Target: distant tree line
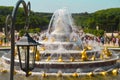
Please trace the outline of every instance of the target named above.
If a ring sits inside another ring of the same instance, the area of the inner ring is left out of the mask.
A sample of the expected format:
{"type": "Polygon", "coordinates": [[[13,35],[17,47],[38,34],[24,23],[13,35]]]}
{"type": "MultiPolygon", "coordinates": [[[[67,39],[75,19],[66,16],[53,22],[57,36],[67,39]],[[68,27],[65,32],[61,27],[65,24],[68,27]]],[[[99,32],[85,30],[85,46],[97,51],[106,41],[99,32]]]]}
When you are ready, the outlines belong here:
{"type": "MultiPolygon", "coordinates": [[[[31,11],[30,18],[29,16],[30,19],[29,24],[30,22],[29,26],[30,30],[32,28],[40,28],[42,30],[47,28],[52,15],[52,13],[40,13],[31,11]]],[[[0,6],[0,31],[2,31],[2,28],[5,28],[5,21],[8,14],[12,14],[13,7],[10,7],[0,6]]],[[[23,8],[19,8],[17,14],[15,26],[17,26],[14,28],[18,31],[24,28],[25,24],[25,17],[23,16],[25,16],[23,8]]]]}
{"type": "Polygon", "coordinates": [[[97,29],[98,27],[99,30],[103,30],[107,32],[111,32],[120,31],[120,8],[109,8],[111,9],[101,10],[97,11],[93,13],[89,13],[85,12],[85,13],[76,14],[72,15],[74,16],[74,18],[76,25],[81,26],[84,28],[93,29],[97,29]]]}
{"type": "MultiPolygon", "coordinates": [[[[109,32],[120,31],[120,8],[109,8],[111,9],[101,10],[97,11],[93,13],[86,13],[88,12],[82,13],[76,13],[72,14],[74,21],[76,26],[81,27],[84,29],[96,29],[98,28],[99,30],[103,30],[107,32],[109,32]]],[[[29,27],[30,29],[35,28],[40,28],[40,31],[47,29],[48,25],[53,13],[43,13],[35,12],[31,11],[30,18],[30,25],[29,27]]],[[[5,25],[5,20],[7,15],[12,13],[13,7],[10,7],[0,6],[0,30],[1,32],[3,27],[4,29],[5,25]]],[[[18,31],[24,28],[25,22],[25,20],[23,8],[19,8],[17,16],[17,22],[14,24],[17,26],[14,28],[18,31]]]]}

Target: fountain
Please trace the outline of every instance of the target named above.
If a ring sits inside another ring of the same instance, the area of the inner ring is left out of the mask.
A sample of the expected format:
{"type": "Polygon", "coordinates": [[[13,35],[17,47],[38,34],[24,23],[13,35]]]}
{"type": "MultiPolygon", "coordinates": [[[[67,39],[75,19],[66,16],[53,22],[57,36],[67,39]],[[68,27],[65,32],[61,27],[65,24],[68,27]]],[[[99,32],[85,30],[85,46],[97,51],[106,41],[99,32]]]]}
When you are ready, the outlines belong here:
{"type": "MultiPolygon", "coordinates": [[[[120,58],[116,55],[106,47],[104,49],[95,41],[87,41],[87,42],[81,39],[81,37],[84,37],[78,34],[80,34],[79,31],[74,24],[73,21],[72,17],[64,7],[64,9],[60,9],[55,12],[52,17],[49,24],[48,29],[45,33],[41,33],[40,39],[38,42],[43,45],[38,46],[38,50],[36,56],[36,67],[33,71],[34,74],[42,74],[43,78],[44,77],[48,75],[56,75],[57,73],[57,76],[70,75],[76,76],[83,75],[87,75],[91,76],[94,74],[101,74],[105,75],[107,71],[108,72],[109,72],[115,69],[118,67],[117,60],[120,58]]],[[[6,54],[2,56],[3,60],[8,64],[10,64],[10,54],[6,54]]],[[[19,70],[19,62],[18,57],[19,56],[15,55],[15,65],[17,70],[19,70]]],[[[24,54],[23,55],[24,57],[24,54]]]]}

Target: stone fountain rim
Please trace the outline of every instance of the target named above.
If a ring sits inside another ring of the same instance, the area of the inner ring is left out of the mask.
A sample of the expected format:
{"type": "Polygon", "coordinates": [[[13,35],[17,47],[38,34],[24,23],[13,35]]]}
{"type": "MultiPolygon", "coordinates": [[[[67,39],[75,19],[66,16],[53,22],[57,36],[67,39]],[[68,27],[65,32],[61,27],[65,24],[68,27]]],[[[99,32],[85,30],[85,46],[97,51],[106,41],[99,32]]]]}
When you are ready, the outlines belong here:
{"type": "MultiPolygon", "coordinates": [[[[103,60],[93,61],[87,61],[73,62],[68,61],[70,62],[61,62],[55,61],[57,62],[52,61],[54,62],[48,61],[50,62],[42,61],[38,61],[40,62],[36,61],[36,64],[85,64],[92,63],[90,64],[95,63],[100,63],[105,62],[114,61],[119,59],[119,56],[118,56],[114,54],[113,53],[114,57],[112,58],[107,60],[103,60]]],[[[6,54],[2,56],[2,59],[9,61],[10,61],[10,58],[5,57],[8,56],[10,56],[10,54],[6,54]]],[[[20,61],[15,59],[15,62],[20,63],[18,62],[20,61]]]]}

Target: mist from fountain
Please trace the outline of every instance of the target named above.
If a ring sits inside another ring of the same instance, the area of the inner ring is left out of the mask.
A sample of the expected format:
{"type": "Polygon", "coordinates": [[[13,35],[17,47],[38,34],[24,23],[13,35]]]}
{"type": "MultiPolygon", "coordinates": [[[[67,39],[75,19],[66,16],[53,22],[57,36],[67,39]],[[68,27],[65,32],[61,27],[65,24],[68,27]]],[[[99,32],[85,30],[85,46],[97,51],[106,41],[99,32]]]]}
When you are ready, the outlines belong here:
{"type": "MultiPolygon", "coordinates": [[[[39,42],[41,43],[45,43],[45,47],[46,45],[48,50],[51,49],[51,50],[54,49],[54,50],[58,49],[59,46],[59,44],[63,45],[66,50],[75,50],[75,48],[77,48],[81,50],[83,50],[84,46],[81,40],[80,35],[79,37],[77,32],[76,34],[77,29],[74,24],[71,14],[69,14],[67,10],[65,9],[67,8],[62,8],[64,9],[60,9],[56,11],[55,11],[50,21],[47,32],[44,34],[46,34],[45,37],[47,38],[47,42],[45,38],[44,42],[42,41],[39,42]],[[57,44],[58,46],[52,45],[53,46],[52,48],[50,44],[57,44]],[[67,45],[69,46],[66,46],[67,45]]],[[[41,37],[43,37],[42,35],[41,37]]]]}

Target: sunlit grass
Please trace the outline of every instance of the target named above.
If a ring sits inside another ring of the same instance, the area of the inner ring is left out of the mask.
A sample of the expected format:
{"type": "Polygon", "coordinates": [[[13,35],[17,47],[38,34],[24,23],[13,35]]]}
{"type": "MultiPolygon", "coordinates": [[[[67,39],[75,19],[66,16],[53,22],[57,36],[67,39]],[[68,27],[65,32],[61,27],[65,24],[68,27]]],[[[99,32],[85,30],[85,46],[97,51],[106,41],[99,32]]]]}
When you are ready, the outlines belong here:
{"type": "Polygon", "coordinates": [[[53,76],[44,77],[44,78],[40,76],[36,76],[24,77],[26,76],[22,77],[24,76],[19,76],[15,77],[15,80],[119,80],[120,79],[120,75],[116,76],[114,76],[110,74],[106,76],[98,75],[93,76],[95,77],[83,76],[75,77],[69,76],[65,76],[61,77],[53,76]]]}

